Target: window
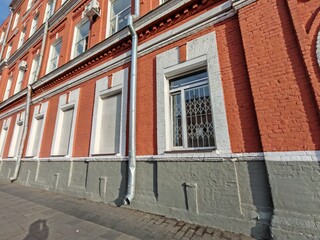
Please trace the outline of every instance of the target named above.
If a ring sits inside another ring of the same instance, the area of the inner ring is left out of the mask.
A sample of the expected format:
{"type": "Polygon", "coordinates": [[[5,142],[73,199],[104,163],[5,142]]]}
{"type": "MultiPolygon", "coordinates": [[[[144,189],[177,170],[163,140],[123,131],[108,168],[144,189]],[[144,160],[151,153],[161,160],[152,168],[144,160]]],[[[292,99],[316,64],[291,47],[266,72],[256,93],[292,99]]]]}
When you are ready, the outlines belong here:
{"type": "Polygon", "coordinates": [[[18,47],[19,48],[23,45],[25,37],[26,28],[23,28],[23,30],[21,32],[19,40],[18,47]]]}
{"type": "Polygon", "coordinates": [[[22,113],[17,115],[17,118],[13,133],[11,142],[9,150],[8,157],[16,157],[17,155],[20,144],[21,136],[22,138],[22,133],[24,117],[24,112],[22,113]]]}
{"type": "Polygon", "coordinates": [[[49,0],[47,4],[45,16],[44,21],[45,21],[51,17],[54,13],[55,4],[55,0],[49,0]]]}
{"type": "Polygon", "coordinates": [[[36,77],[37,79],[37,73],[39,69],[40,55],[37,55],[34,59],[32,64],[29,80],[29,84],[31,84],[37,80],[36,77]]]}
{"type": "Polygon", "coordinates": [[[20,12],[18,12],[15,14],[15,18],[13,23],[12,30],[16,28],[18,21],[19,20],[20,12]]]}
{"type": "Polygon", "coordinates": [[[193,73],[170,80],[170,101],[171,105],[172,137],[172,142],[173,148],[198,148],[213,147],[215,146],[213,122],[208,82],[208,75],[206,70],[193,73]]]}
{"type": "Polygon", "coordinates": [[[32,157],[39,156],[39,154],[41,143],[44,128],[45,116],[48,104],[47,101],[46,103],[36,106],[34,112],[31,125],[30,133],[28,141],[28,144],[26,152],[26,156],[28,157],[32,157]]]}
{"type": "Polygon", "coordinates": [[[75,36],[74,53],[73,57],[75,57],[81,54],[87,50],[88,46],[89,32],[90,26],[90,22],[91,21],[87,20],[86,21],[82,23],[77,27],[76,28],[75,36]]]}
{"type": "Polygon", "coordinates": [[[3,152],[6,140],[8,129],[10,124],[11,118],[7,118],[9,119],[5,119],[2,125],[2,127],[0,137],[0,156],[2,159],[3,153],[3,152]]]}
{"type": "Polygon", "coordinates": [[[12,48],[12,43],[10,43],[10,45],[8,47],[6,55],[6,59],[10,59],[9,58],[11,54],[12,48]]]}
{"type": "Polygon", "coordinates": [[[52,71],[56,69],[58,66],[59,59],[61,46],[62,40],[60,39],[51,46],[49,57],[48,65],[47,69],[47,73],[52,71]]]}
{"type": "Polygon", "coordinates": [[[206,155],[211,156],[228,153],[231,153],[231,148],[225,102],[220,70],[216,37],[215,33],[213,32],[187,42],[186,47],[186,61],[180,62],[179,51],[179,47],[173,48],[157,55],[156,63],[157,101],[157,150],[158,154],[166,154],[167,151],[196,150],[201,150],[206,149],[211,151],[198,151],[193,154],[196,156],[202,156],[206,155]]]}
{"type": "Polygon", "coordinates": [[[96,82],[95,102],[94,109],[92,130],[90,154],[92,155],[111,154],[119,154],[125,156],[126,128],[127,93],[128,69],[124,69],[113,74],[112,79],[112,84],[111,89],[107,87],[109,81],[107,77],[96,82]]]}
{"type": "Polygon", "coordinates": [[[10,76],[8,80],[4,96],[3,100],[4,102],[7,98],[8,100],[8,98],[10,94],[12,83],[12,76],[10,76]]]}
{"type": "Polygon", "coordinates": [[[72,154],[73,138],[76,118],[77,108],[77,104],[80,91],[79,89],[73,91],[69,93],[69,97],[67,94],[60,96],[59,105],[56,122],[52,148],[51,151],[51,156],[71,156],[72,154]]]}
{"type": "Polygon", "coordinates": [[[110,26],[109,35],[111,35],[118,31],[127,26],[128,16],[130,15],[131,11],[131,0],[113,0],[115,1],[111,1],[110,20],[110,26]]]}
{"type": "Polygon", "coordinates": [[[30,31],[30,35],[28,36],[31,36],[36,32],[38,23],[39,15],[38,13],[33,19],[30,31]]]}
{"type": "Polygon", "coordinates": [[[28,3],[26,11],[27,11],[31,8],[32,4],[32,0],[28,0],[28,3]]]}
{"type": "Polygon", "coordinates": [[[18,93],[21,89],[24,78],[25,72],[25,70],[21,70],[20,68],[18,75],[16,84],[14,92],[14,94],[18,93]]]}

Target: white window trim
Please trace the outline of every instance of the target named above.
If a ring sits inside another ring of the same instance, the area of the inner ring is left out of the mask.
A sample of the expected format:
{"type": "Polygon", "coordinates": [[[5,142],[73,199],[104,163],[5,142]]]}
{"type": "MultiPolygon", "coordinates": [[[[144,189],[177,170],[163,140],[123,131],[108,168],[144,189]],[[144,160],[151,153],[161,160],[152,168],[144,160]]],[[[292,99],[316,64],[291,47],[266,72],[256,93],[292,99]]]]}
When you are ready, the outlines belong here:
{"type": "Polygon", "coordinates": [[[8,118],[4,120],[2,125],[1,134],[4,133],[5,135],[3,139],[3,143],[0,143],[1,144],[2,144],[1,148],[0,149],[0,157],[2,160],[3,156],[4,148],[6,144],[7,137],[9,126],[10,128],[11,117],[8,118]]]}
{"type": "MultiPolygon", "coordinates": [[[[187,61],[179,64],[179,48],[172,49],[158,55],[157,56],[157,132],[158,154],[163,154],[167,151],[173,151],[172,144],[169,93],[169,78],[173,77],[185,72],[194,71],[202,67],[206,67],[208,74],[208,80],[210,91],[211,99],[212,115],[214,123],[216,150],[213,150],[214,153],[231,153],[231,147],[226,114],[221,77],[215,33],[210,33],[187,43],[187,61]]],[[[189,150],[187,147],[185,150],[189,150]]]]}
{"type": "MultiPolygon", "coordinates": [[[[48,61],[46,69],[46,74],[50,72],[55,70],[56,69],[50,70],[51,60],[52,60],[53,48],[60,43],[62,44],[62,38],[59,38],[51,44],[50,48],[48,61]]],[[[57,69],[58,67],[59,62],[60,58],[61,51],[61,47],[60,46],[60,51],[58,55],[57,69]]]]}
{"type": "Polygon", "coordinates": [[[73,147],[74,137],[75,127],[77,119],[79,95],[80,95],[80,89],[77,89],[69,93],[69,101],[67,104],[67,94],[61,95],[59,99],[59,104],[57,112],[57,116],[56,120],[54,133],[52,146],[51,149],[51,156],[61,158],[61,157],[65,157],[69,158],[72,157],[73,147]],[[73,108],[74,113],[73,114],[69,144],[68,154],[62,156],[54,153],[56,152],[58,147],[59,147],[60,139],[57,139],[61,136],[58,136],[62,129],[58,129],[59,126],[63,116],[62,112],[67,110],[73,108]]]}
{"type": "MultiPolygon", "coordinates": [[[[73,40],[72,44],[71,55],[70,59],[72,59],[78,56],[75,56],[75,45],[77,40],[76,40],[78,35],[79,27],[86,23],[88,21],[90,21],[90,19],[86,17],[82,17],[84,18],[74,27],[73,40]]],[[[90,35],[90,26],[89,28],[89,37],[90,35]]]]}
{"type": "MultiPolygon", "coordinates": [[[[111,8],[112,2],[116,1],[114,0],[108,0],[108,13],[107,17],[106,32],[106,38],[111,36],[114,34],[111,34],[111,8]]],[[[117,32],[120,30],[115,31],[117,32]]],[[[132,5],[129,6],[132,7],[132,5]]]]}
{"type": "Polygon", "coordinates": [[[23,129],[25,121],[25,113],[24,111],[18,114],[17,114],[13,132],[11,141],[8,154],[8,158],[16,158],[20,147],[20,143],[22,136],[23,129]],[[17,137],[17,139],[15,139],[13,138],[16,131],[17,131],[19,130],[17,137]],[[13,148],[14,145],[14,150],[13,148]]]}
{"type": "Polygon", "coordinates": [[[34,108],[34,110],[30,131],[30,135],[29,135],[27,148],[26,153],[26,157],[31,157],[38,158],[40,153],[42,140],[43,136],[44,129],[46,121],[46,114],[48,106],[48,102],[46,102],[39,105],[34,108]],[[43,118],[43,122],[42,127],[40,132],[39,143],[36,155],[32,155],[32,150],[34,146],[34,144],[37,144],[34,141],[35,136],[35,132],[38,119],[41,119],[39,118],[43,118]],[[40,107],[40,111],[39,113],[39,109],[40,107]]]}
{"type": "Polygon", "coordinates": [[[113,74],[112,77],[112,84],[111,88],[108,88],[108,78],[106,77],[96,82],[95,99],[94,107],[92,128],[91,133],[92,133],[91,137],[90,146],[90,156],[98,155],[102,155],[104,154],[95,153],[94,151],[96,143],[96,131],[97,125],[98,107],[99,99],[104,97],[109,96],[115,95],[120,92],[122,93],[121,98],[120,128],[119,149],[119,153],[116,153],[117,156],[126,156],[126,137],[127,115],[128,93],[128,74],[129,72],[127,68],[113,74]]]}

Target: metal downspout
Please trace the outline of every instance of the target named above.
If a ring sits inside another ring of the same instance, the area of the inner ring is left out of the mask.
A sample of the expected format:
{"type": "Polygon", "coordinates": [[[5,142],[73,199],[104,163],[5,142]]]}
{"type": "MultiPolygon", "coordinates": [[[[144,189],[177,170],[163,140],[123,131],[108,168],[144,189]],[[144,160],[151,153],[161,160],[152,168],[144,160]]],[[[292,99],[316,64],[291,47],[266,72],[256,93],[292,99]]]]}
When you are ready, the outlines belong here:
{"type": "Polygon", "coordinates": [[[3,56],[4,49],[6,45],[7,38],[10,30],[13,16],[13,11],[14,11],[12,7],[10,7],[10,13],[11,11],[9,23],[7,28],[6,31],[5,37],[4,37],[1,50],[0,56],[0,60],[2,60],[2,54],[3,56]]]}
{"type": "MultiPolygon", "coordinates": [[[[24,126],[22,134],[23,136],[20,143],[18,152],[17,156],[16,165],[15,169],[14,176],[10,178],[11,183],[12,182],[14,181],[18,178],[19,174],[21,165],[21,160],[23,152],[26,139],[27,131],[28,127],[29,115],[31,101],[32,89],[31,85],[29,83],[28,88],[28,90],[26,103],[25,118],[24,126]]],[[[37,70],[36,76],[36,80],[38,80],[43,60],[43,57],[46,43],[48,28],[48,19],[45,23],[45,25],[43,39],[40,53],[39,66],[37,70]]]]}
{"type": "Polygon", "coordinates": [[[134,197],[135,190],[136,174],[136,93],[137,71],[137,57],[138,37],[134,27],[133,22],[134,18],[138,18],[140,14],[140,0],[135,0],[134,4],[134,15],[130,15],[128,19],[128,25],[130,33],[132,37],[131,65],[130,88],[130,108],[129,131],[129,150],[128,173],[128,177],[127,194],[124,200],[123,205],[130,205],[134,197]]]}
{"type": "Polygon", "coordinates": [[[20,143],[18,151],[16,163],[15,170],[14,174],[10,179],[11,182],[15,181],[18,177],[20,171],[22,154],[23,154],[24,147],[27,134],[28,123],[29,119],[30,106],[31,100],[32,88],[30,84],[28,86],[27,98],[26,103],[25,114],[25,118],[23,130],[22,135],[23,136],[20,143]]]}

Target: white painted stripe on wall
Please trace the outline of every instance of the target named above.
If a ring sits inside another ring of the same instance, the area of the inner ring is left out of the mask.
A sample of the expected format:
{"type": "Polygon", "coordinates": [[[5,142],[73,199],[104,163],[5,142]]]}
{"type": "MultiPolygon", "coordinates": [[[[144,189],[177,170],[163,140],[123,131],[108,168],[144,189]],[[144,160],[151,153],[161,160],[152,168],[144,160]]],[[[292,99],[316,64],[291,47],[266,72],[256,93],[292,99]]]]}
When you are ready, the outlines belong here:
{"type": "Polygon", "coordinates": [[[298,162],[303,161],[316,161],[320,162],[320,150],[316,150],[312,151],[295,151],[275,152],[264,152],[264,157],[266,161],[294,161],[298,162]]]}

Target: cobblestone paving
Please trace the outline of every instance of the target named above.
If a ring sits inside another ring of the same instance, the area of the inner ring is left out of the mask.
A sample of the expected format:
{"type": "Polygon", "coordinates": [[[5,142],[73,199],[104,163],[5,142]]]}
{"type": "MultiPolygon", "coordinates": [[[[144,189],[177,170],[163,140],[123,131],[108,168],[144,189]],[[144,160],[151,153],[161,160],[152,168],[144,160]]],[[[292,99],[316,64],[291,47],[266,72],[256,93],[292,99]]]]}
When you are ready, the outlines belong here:
{"type": "Polygon", "coordinates": [[[246,236],[223,231],[191,224],[157,215],[150,214],[125,208],[123,207],[119,208],[101,203],[92,202],[87,200],[75,198],[42,190],[22,186],[15,184],[0,184],[0,240],[32,240],[63,239],[67,240],[78,239],[100,240],[105,239],[111,240],[115,239],[120,240],[143,239],[180,239],[185,240],[192,239],[196,240],[200,239],[207,240],[211,239],[220,240],[248,240],[253,238],[246,236]]]}

